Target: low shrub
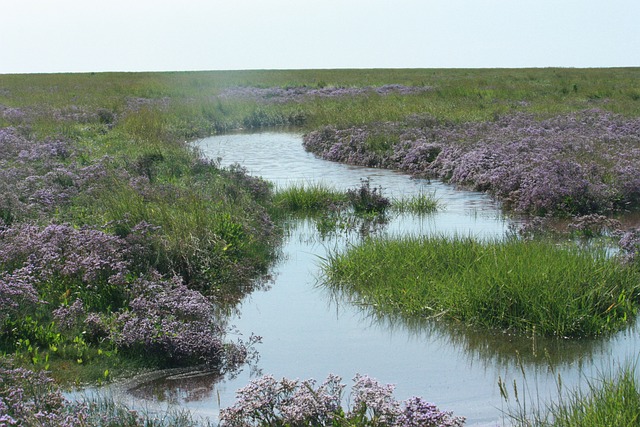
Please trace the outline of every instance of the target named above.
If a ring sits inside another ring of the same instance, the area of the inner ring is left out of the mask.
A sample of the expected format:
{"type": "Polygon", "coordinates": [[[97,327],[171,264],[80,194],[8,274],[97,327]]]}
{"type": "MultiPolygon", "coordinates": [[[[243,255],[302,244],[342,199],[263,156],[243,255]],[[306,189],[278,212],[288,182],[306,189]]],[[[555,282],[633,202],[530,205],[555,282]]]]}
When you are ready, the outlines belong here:
{"type": "Polygon", "coordinates": [[[278,380],[268,375],[255,380],[237,392],[237,401],[233,406],[220,410],[221,427],[271,426],[330,426],[334,427],[361,426],[398,427],[461,427],[464,423],[464,417],[453,416],[451,412],[441,411],[434,405],[418,397],[414,397],[405,401],[398,401],[393,397],[394,385],[382,385],[376,380],[365,375],[357,375],[353,379],[354,383],[349,400],[351,405],[343,408],[343,392],[345,387],[339,376],[331,375],[319,386],[313,379],[303,381],[284,379],[278,380]]]}

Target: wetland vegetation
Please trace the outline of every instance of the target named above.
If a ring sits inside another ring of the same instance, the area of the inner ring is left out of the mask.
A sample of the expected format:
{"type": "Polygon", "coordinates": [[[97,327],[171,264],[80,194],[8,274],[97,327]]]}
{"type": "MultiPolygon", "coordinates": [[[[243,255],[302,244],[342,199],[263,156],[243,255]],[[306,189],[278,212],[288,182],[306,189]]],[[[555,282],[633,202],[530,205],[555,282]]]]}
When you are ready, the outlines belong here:
{"type": "MultiPolygon", "coordinates": [[[[573,218],[589,234],[595,230],[583,219],[635,211],[640,203],[640,69],[621,69],[421,70],[340,70],[0,75],[0,351],[1,355],[0,423],[32,425],[45,414],[53,425],[97,425],[85,410],[69,413],[56,385],[106,381],[145,369],[206,364],[222,372],[235,370],[251,357],[253,337],[240,342],[229,339],[226,315],[268,272],[277,257],[287,215],[294,213],[326,218],[342,205],[361,215],[380,215],[390,209],[430,212],[438,207],[432,196],[391,201],[366,183],[346,193],[319,187],[276,188],[238,166],[225,167],[205,158],[188,143],[201,137],[233,130],[288,126],[307,132],[304,147],[329,160],[396,169],[489,193],[502,203],[506,213],[573,218]]],[[[637,228],[609,233],[619,245],[619,255],[541,241],[478,242],[472,239],[403,239],[387,241],[370,240],[328,260],[327,269],[345,291],[382,310],[415,316],[442,317],[520,333],[580,337],[610,333],[635,317],[638,302],[640,233],[637,228]],[[384,272],[396,274],[367,295],[354,278],[385,277],[371,268],[387,266],[384,272]]],[[[355,425],[385,425],[376,412],[362,411],[355,425]]]]}
{"type": "Polygon", "coordinates": [[[379,311],[399,314],[406,317],[442,318],[478,327],[528,335],[535,334],[563,337],[589,337],[618,330],[635,316],[640,282],[640,273],[635,266],[621,266],[619,260],[607,255],[604,250],[585,250],[574,247],[562,248],[555,243],[514,239],[502,241],[481,241],[468,237],[442,237],[414,238],[409,237],[396,239],[371,238],[343,253],[335,253],[325,262],[328,285],[340,292],[348,294],[353,301],[379,311]]]}

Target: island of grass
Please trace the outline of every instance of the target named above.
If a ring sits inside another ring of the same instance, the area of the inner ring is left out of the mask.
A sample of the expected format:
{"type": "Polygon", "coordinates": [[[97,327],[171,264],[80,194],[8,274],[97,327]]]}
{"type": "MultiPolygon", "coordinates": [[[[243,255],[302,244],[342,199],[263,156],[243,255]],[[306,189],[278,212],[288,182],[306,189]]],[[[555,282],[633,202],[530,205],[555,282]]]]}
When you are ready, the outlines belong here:
{"type": "Polygon", "coordinates": [[[334,253],[325,261],[326,284],[355,302],[365,305],[380,313],[394,314],[409,318],[434,318],[463,323],[492,330],[500,330],[514,333],[564,337],[591,337],[618,330],[636,315],[640,286],[640,273],[636,267],[622,263],[602,250],[589,250],[560,246],[549,242],[508,239],[504,241],[481,241],[470,238],[452,237],[423,237],[419,238],[370,238],[342,253],[334,253]]]}

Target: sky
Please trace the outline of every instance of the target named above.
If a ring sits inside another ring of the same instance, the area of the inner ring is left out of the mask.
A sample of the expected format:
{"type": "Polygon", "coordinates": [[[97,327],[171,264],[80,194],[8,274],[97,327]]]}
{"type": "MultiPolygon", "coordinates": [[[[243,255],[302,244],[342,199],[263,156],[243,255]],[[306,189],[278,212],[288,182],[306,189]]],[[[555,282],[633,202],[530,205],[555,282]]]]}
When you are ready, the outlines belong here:
{"type": "Polygon", "coordinates": [[[64,72],[225,70],[256,69],[377,68],[510,68],[533,67],[606,67],[640,66],[640,0],[225,0],[0,0],[0,74],[64,72]]]}

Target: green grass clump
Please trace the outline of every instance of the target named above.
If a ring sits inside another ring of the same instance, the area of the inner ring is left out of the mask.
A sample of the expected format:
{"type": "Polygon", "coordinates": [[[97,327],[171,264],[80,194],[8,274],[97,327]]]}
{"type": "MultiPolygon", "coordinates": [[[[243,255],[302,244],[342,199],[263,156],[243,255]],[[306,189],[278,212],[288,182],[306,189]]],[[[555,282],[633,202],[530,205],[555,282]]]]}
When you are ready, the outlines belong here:
{"type": "Polygon", "coordinates": [[[438,200],[433,193],[421,193],[411,196],[404,196],[399,198],[395,198],[392,200],[391,209],[399,213],[407,213],[419,215],[432,213],[437,211],[441,207],[438,200]]]}
{"type": "MultiPolygon", "coordinates": [[[[591,427],[614,426],[636,426],[640,424],[640,384],[638,384],[636,368],[632,366],[619,367],[617,372],[613,374],[600,374],[596,379],[587,381],[586,389],[564,390],[559,379],[558,386],[559,395],[553,402],[549,402],[543,407],[527,408],[526,397],[518,397],[516,384],[514,384],[516,407],[509,409],[508,414],[514,426],[540,427],[591,427]]],[[[506,385],[500,382],[501,393],[504,399],[510,403],[506,385]]]]}
{"type": "Polygon", "coordinates": [[[274,205],[291,213],[297,214],[312,215],[324,212],[333,207],[336,207],[345,203],[346,199],[345,193],[328,187],[318,183],[306,185],[302,184],[296,184],[276,191],[273,197],[273,201],[274,205]]]}
{"type": "Polygon", "coordinates": [[[575,248],[563,248],[547,242],[515,240],[484,242],[469,238],[450,238],[440,237],[418,238],[407,237],[398,239],[369,239],[343,253],[331,253],[324,266],[327,284],[379,312],[398,314],[407,317],[441,317],[485,328],[495,328],[529,334],[565,337],[587,337],[617,330],[635,315],[640,275],[636,269],[625,267],[602,251],[588,251],[575,248]]]}

